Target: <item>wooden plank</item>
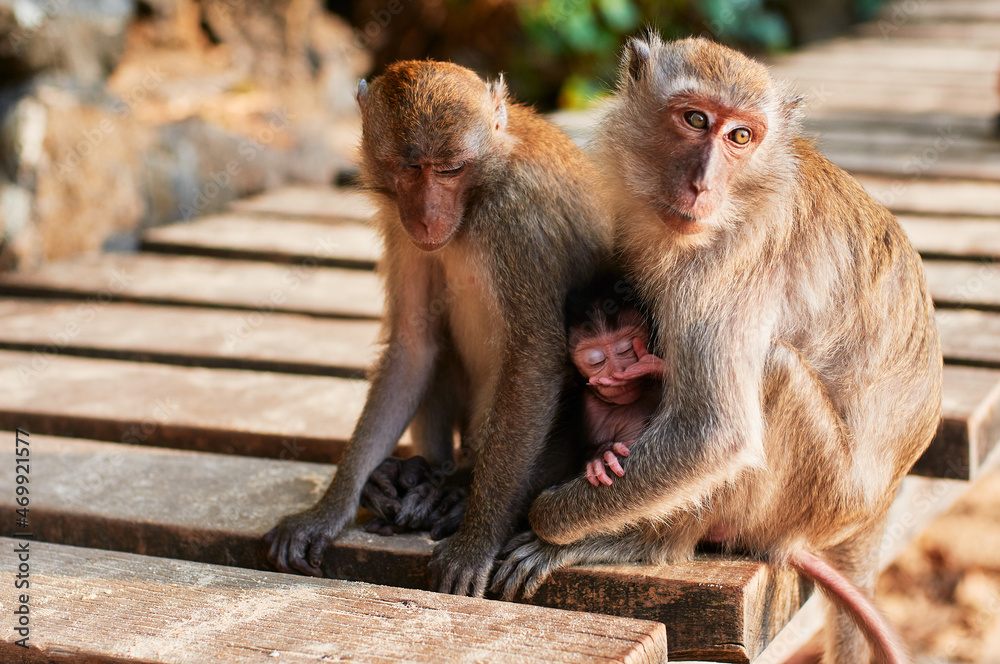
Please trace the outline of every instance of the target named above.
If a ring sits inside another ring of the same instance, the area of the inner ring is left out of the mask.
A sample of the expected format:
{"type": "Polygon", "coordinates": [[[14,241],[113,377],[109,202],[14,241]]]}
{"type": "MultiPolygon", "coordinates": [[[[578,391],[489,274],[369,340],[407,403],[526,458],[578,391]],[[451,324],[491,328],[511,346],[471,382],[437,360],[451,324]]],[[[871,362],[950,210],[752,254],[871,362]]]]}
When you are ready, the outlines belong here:
{"type": "Polygon", "coordinates": [[[209,369],[0,351],[0,427],[23,428],[40,433],[188,449],[289,459],[337,461],[361,411],[367,392],[367,382],[333,377],[304,376],[222,369],[209,369]]]}
{"type": "Polygon", "coordinates": [[[890,19],[886,20],[878,20],[856,27],[856,33],[862,36],[884,38],[893,42],[911,42],[917,44],[930,40],[961,41],[971,46],[986,47],[996,44],[997,39],[996,35],[1000,33],[1000,21],[985,21],[972,23],[964,22],[941,22],[925,23],[905,21],[894,21],[890,19]]]}
{"type": "Polygon", "coordinates": [[[858,175],[857,179],[874,198],[897,213],[964,216],[973,216],[996,218],[1000,209],[1000,183],[919,179],[915,177],[901,178],[892,178],[868,175],[858,175]]]}
{"type": "Polygon", "coordinates": [[[950,309],[938,310],[936,314],[945,362],[987,368],[1000,368],[1000,314],[973,310],[950,309]]]}
{"type": "Polygon", "coordinates": [[[841,167],[852,172],[908,178],[917,177],[954,178],[995,181],[1000,179],[1000,154],[995,145],[981,137],[964,137],[946,127],[942,127],[938,130],[926,133],[889,131],[873,128],[862,131],[827,131],[819,136],[817,143],[824,155],[841,167]]]}
{"type": "Polygon", "coordinates": [[[867,111],[873,113],[894,112],[904,108],[914,113],[941,113],[958,112],[970,116],[989,117],[997,112],[997,100],[989,87],[983,89],[936,87],[931,86],[923,87],[891,82],[864,82],[856,84],[848,80],[836,80],[804,79],[792,86],[793,90],[807,98],[809,113],[849,110],[867,111]]]}
{"type": "MultiPolygon", "coordinates": [[[[309,663],[326,661],[435,663],[449,661],[549,663],[553,662],[658,664],[668,660],[664,625],[655,622],[552,609],[335,580],[297,578],[287,575],[41,543],[30,542],[31,590],[28,604],[34,628],[30,635],[31,650],[21,650],[7,633],[0,643],[0,656],[7,662],[44,662],[69,659],[97,662],[143,661],[152,664],[206,664],[220,661],[242,663],[271,661],[309,663]]],[[[18,540],[2,539],[0,555],[3,605],[11,610],[20,605],[14,586],[18,540]]]]}
{"type": "Polygon", "coordinates": [[[1000,259],[1000,218],[981,218],[899,215],[899,220],[915,248],[924,256],[930,258],[943,258],[986,259],[991,261],[1000,259]]]}
{"type": "Polygon", "coordinates": [[[978,262],[968,261],[924,260],[924,269],[929,289],[937,307],[944,308],[970,308],[990,310],[1000,310],[1000,264],[985,260],[978,262]]]}
{"type": "Polygon", "coordinates": [[[36,352],[44,356],[58,354],[219,368],[235,368],[292,373],[360,378],[377,357],[377,340],[380,323],[368,320],[343,320],[299,315],[117,303],[97,304],[63,300],[0,298],[0,349],[36,352]]]}
{"type": "Polygon", "coordinates": [[[376,318],[381,315],[383,300],[381,286],[373,273],[358,270],[290,265],[182,256],[105,254],[89,255],[49,264],[33,272],[5,274],[0,279],[0,295],[24,295],[86,299],[96,302],[117,301],[228,308],[253,311],[265,314],[273,311],[324,316],[359,318],[376,318]]]}
{"type": "Polygon", "coordinates": [[[348,268],[373,269],[382,250],[378,234],[371,226],[358,222],[335,222],[303,219],[255,217],[244,214],[229,214],[202,218],[188,223],[171,224],[147,231],[142,242],[142,250],[165,253],[195,255],[348,268]]]}
{"type": "Polygon", "coordinates": [[[942,421],[937,436],[930,447],[912,469],[911,474],[950,479],[972,480],[979,475],[983,464],[1000,439],[1000,370],[957,366],[946,366],[944,370],[944,386],[942,404],[942,421]]]}
{"type": "Polygon", "coordinates": [[[285,187],[231,203],[229,207],[235,211],[261,214],[300,217],[314,217],[326,219],[347,219],[364,220],[374,216],[376,209],[369,197],[360,190],[344,188],[323,188],[306,185],[285,187]]]}
{"type": "MultiPolygon", "coordinates": [[[[265,565],[260,537],[285,514],[298,511],[316,502],[334,470],[324,465],[175,451],[31,435],[31,526],[36,538],[47,541],[259,569],[265,565]]],[[[750,662],[803,602],[809,587],[788,570],[775,570],[760,561],[706,555],[689,562],[663,566],[584,566],[557,571],[531,603],[654,620],[665,623],[672,659],[735,662],[750,662]]],[[[434,544],[422,534],[381,537],[352,528],[339,538],[328,553],[323,568],[328,577],[421,589],[428,587],[427,566],[434,544]]],[[[12,484],[13,464],[0,464],[0,484],[12,484]]],[[[0,495],[0,506],[12,513],[13,491],[0,495]]],[[[10,535],[15,527],[12,519],[0,520],[0,534],[10,535]]],[[[13,440],[13,433],[0,433],[0,439],[13,440]]]]}
{"type": "Polygon", "coordinates": [[[799,67],[813,70],[817,76],[846,69],[877,71],[910,71],[970,73],[988,74],[1000,71],[1000,61],[996,60],[997,43],[978,43],[955,39],[930,38],[918,40],[894,40],[877,37],[868,38],[853,36],[836,38],[781,57],[771,65],[776,68],[788,68],[799,67]]]}

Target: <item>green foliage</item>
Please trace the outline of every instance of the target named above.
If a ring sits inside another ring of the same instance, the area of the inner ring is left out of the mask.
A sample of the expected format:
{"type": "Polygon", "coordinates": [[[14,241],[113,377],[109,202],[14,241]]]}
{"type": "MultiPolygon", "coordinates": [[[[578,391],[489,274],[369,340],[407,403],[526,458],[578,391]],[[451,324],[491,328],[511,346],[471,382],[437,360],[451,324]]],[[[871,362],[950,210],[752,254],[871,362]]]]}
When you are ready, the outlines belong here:
{"type": "Polygon", "coordinates": [[[617,56],[626,37],[641,32],[649,26],[655,26],[667,39],[700,34],[756,50],[772,51],[788,48],[790,31],[779,13],[765,7],[764,0],[516,0],[516,10],[525,38],[525,47],[517,52],[509,68],[518,82],[522,98],[536,99],[544,106],[555,104],[567,108],[582,108],[610,89],[616,76],[617,56]],[[554,98],[549,96],[553,88],[559,89],[554,98]]]}

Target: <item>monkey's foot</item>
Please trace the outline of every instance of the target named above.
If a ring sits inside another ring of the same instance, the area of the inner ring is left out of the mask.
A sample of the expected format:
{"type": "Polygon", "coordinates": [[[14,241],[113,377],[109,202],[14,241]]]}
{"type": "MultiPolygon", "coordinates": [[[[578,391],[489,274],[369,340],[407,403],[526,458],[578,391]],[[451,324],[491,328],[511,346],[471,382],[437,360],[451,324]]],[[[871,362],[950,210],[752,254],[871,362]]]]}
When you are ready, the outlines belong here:
{"type": "Polygon", "coordinates": [[[553,571],[569,563],[563,559],[562,547],[546,543],[529,530],[512,538],[501,554],[505,559],[496,573],[490,591],[501,595],[504,600],[511,601],[520,593],[526,600],[532,596],[553,571]]]}
{"type": "Polygon", "coordinates": [[[406,494],[395,522],[397,526],[418,530],[430,530],[433,539],[439,540],[456,532],[463,519],[467,505],[468,493],[464,488],[435,487],[433,483],[428,482],[414,488],[406,494]]]}
{"type": "Polygon", "coordinates": [[[432,587],[439,592],[474,597],[483,597],[499,546],[494,548],[475,533],[469,535],[468,530],[460,530],[451,537],[443,541],[435,548],[429,568],[432,576],[432,587]]]}

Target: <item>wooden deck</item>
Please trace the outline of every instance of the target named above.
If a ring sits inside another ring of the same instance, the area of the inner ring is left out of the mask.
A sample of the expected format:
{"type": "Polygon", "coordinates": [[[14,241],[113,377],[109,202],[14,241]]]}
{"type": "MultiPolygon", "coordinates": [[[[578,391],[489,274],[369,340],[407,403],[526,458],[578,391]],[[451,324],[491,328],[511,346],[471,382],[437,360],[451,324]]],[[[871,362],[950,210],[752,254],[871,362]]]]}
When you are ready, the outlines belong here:
{"type": "MultiPolygon", "coordinates": [[[[0,650],[2,661],[48,661],[45,657],[86,655],[99,662],[316,661],[663,661],[668,645],[671,661],[782,662],[773,640],[809,597],[810,588],[795,575],[751,560],[710,556],[673,566],[587,566],[558,571],[529,606],[428,594],[425,568],[434,544],[420,534],[383,538],[350,529],[329,554],[323,569],[338,582],[267,573],[259,538],[283,515],[312,505],[329,479],[366,397],[365,370],[374,359],[383,294],[372,270],[381,248],[366,220],[372,208],[364,196],[351,190],[291,187],[235,203],[226,214],[151,230],[138,253],[86,256],[0,279],[0,430],[0,439],[13,446],[17,427],[31,432],[30,519],[33,585],[31,643],[42,649],[25,655],[7,629],[0,650]]],[[[991,136],[1000,59],[1000,2],[925,0],[904,15],[863,26],[856,34],[775,61],[775,74],[793,80],[811,103],[808,126],[831,158],[856,174],[870,192],[895,211],[920,252],[935,301],[946,360],[943,427],[900,494],[886,559],[964,487],[987,467],[1000,436],[1000,141],[991,136]],[[933,510],[910,510],[940,484],[933,510]]],[[[14,541],[0,541],[0,594],[4,608],[13,605],[14,541]]],[[[0,507],[14,511],[14,463],[0,464],[0,507]]],[[[14,537],[24,530],[12,518],[0,520],[0,535],[14,537]]],[[[572,134],[584,123],[566,119],[572,134]]]]}

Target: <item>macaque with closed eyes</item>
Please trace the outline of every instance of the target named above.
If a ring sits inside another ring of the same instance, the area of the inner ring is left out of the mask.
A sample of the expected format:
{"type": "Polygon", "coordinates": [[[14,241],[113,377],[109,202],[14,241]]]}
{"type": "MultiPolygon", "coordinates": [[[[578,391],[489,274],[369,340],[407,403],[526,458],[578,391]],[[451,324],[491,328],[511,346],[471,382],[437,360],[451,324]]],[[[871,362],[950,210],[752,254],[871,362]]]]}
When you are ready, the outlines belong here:
{"type": "Polygon", "coordinates": [[[586,467],[588,480],[595,486],[612,485],[613,479],[607,470],[620,477],[625,474],[617,457],[628,457],[630,446],[646,426],[659,404],[662,391],[663,361],[648,352],[650,328],[643,315],[629,300],[634,290],[623,278],[610,272],[603,272],[585,287],[571,292],[567,300],[568,345],[571,361],[585,382],[583,398],[584,433],[592,453],[586,467]]]}
{"type": "Polygon", "coordinates": [[[824,158],[801,130],[799,99],[787,95],[762,64],[703,38],[666,43],[654,36],[630,41],[624,54],[618,91],[597,131],[596,152],[615,204],[615,248],[657,330],[653,353],[662,358],[668,373],[660,407],[621,463],[625,475],[596,490],[584,475],[543,492],[530,507],[531,533],[512,542],[493,586],[506,597],[532,593],[552,570],[574,563],[639,561],[662,563],[688,558],[703,539],[797,568],[822,586],[833,601],[827,625],[824,664],[901,663],[910,660],[871,602],[879,547],[889,507],[904,476],[934,438],[940,420],[942,360],[932,306],[919,257],[893,215],[869,196],[856,180],[824,158]]]}
{"type": "Polygon", "coordinates": [[[357,94],[362,116],[361,180],[379,204],[375,220],[386,245],[380,267],[385,283],[384,350],[373,373],[364,410],[328,490],[313,508],[287,517],[264,536],[268,557],[277,569],[321,576],[325,551],[357,511],[360,496],[371,473],[384,461],[409,424],[417,452],[433,464],[451,462],[456,429],[473,457],[472,484],[459,530],[436,547],[431,564],[434,590],[481,597],[499,551],[540,490],[565,478],[572,454],[554,434],[568,368],[565,353],[564,304],[569,289],[585,282],[610,252],[610,216],[594,165],[561,131],[528,108],[510,101],[502,80],[486,83],[470,70],[446,62],[412,61],[395,63],[368,84],[362,81],[357,94]]]}

